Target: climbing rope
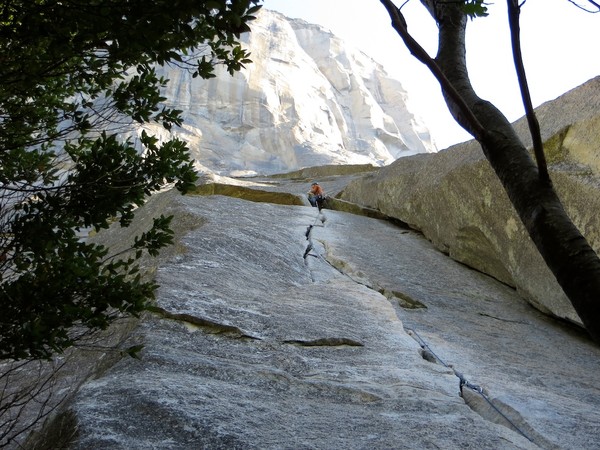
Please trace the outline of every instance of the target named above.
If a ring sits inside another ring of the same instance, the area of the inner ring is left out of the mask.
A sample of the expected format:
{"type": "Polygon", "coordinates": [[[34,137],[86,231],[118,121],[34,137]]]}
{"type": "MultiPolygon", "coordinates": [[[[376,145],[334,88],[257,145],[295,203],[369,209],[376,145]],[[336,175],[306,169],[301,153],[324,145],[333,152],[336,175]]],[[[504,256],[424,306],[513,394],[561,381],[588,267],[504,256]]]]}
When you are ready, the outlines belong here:
{"type": "Polygon", "coordinates": [[[520,434],[534,444],[536,442],[531,438],[520,428],[505,414],[498,408],[484,392],[482,387],[474,384],[470,382],[459,372],[437,355],[418,333],[413,329],[405,327],[408,333],[415,339],[422,349],[428,352],[440,363],[445,367],[452,370],[455,375],[459,380],[459,389],[462,397],[464,387],[466,387],[477,393],[501,416],[520,434]]]}
{"type": "MultiPolygon", "coordinates": [[[[459,390],[462,397],[463,395],[463,390],[465,387],[479,394],[491,407],[495,411],[502,417],[520,434],[532,443],[536,443],[505,414],[498,408],[484,392],[482,387],[474,384],[470,382],[459,372],[437,355],[419,334],[413,329],[405,327],[406,331],[416,340],[422,349],[430,354],[441,364],[452,371],[459,380],[459,390]]],[[[310,253],[314,248],[312,240],[312,233],[314,228],[319,220],[325,223],[325,219],[320,210],[313,224],[308,226],[305,233],[306,240],[309,241],[303,256],[305,261],[308,255],[320,259],[352,280],[356,282],[347,274],[336,268],[320,255],[310,253]]]]}

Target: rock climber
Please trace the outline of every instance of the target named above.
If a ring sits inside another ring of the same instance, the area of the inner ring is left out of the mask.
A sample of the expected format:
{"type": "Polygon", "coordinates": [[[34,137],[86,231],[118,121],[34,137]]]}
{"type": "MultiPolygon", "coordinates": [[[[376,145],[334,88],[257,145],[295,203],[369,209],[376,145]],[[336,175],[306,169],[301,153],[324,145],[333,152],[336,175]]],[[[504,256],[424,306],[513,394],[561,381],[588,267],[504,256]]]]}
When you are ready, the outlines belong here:
{"type": "Polygon", "coordinates": [[[321,211],[323,205],[324,193],[323,189],[317,182],[313,182],[310,191],[307,193],[309,201],[313,207],[318,207],[321,211]]]}

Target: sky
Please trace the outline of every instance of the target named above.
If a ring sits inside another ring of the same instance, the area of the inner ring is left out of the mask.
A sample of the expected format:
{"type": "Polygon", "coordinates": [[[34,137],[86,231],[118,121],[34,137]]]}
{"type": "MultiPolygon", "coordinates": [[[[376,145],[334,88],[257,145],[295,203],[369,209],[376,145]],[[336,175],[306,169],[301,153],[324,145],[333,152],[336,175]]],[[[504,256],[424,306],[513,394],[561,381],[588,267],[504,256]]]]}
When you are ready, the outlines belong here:
{"type": "MultiPolygon", "coordinates": [[[[410,110],[424,121],[439,149],[470,139],[469,135],[457,125],[448,112],[437,82],[427,69],[411,55],[396,32],[391,28],[389,16],[379,0],[263,0],[263,8],[278,11],[291,18],[300,18],[308,22],[321,25],[382,64],[389,75],[401,81],[408,94],[410,110]]],[[[526,0],[521,9],[521,43],[526,73],[534,107],[555,98],[600,74],[600,13],[592,14],[582,11],[567,0],[526,0]]],[[[469,21],[467,28],[467,63],[473,86],[480,97],[493,102],[511,122],[521,117],[524,113],[513,64],[505,2],[501,0],[488,5],[490,16],[469,21]]],[[[418,0],[410,0],[402,8],[410,32],[433,58],[437,49],[437,29],[433,20],[418,0]]],[[[402,6],[403,0],[395,3],[402,6]]]]}

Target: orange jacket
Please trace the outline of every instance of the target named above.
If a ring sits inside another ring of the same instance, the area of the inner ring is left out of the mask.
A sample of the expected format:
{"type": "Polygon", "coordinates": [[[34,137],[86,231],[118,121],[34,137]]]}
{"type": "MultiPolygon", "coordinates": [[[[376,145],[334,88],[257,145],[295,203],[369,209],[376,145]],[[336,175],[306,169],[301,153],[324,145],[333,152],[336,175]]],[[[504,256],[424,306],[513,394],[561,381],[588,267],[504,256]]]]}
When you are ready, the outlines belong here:
{"type": "Polygon", "coordinates": [[[324,193],[324,192],[321,186],[317,184],[312,186],[311,187],[310,194],[317,195],[321,195],[321,197],[324,193]]]}

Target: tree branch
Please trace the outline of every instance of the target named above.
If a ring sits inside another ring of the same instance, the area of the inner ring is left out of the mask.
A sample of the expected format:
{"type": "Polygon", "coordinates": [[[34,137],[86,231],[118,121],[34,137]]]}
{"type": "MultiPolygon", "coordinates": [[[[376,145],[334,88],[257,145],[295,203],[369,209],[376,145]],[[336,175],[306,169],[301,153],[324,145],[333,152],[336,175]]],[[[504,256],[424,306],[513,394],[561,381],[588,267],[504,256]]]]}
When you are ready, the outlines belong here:
{"type": "Polygon", "coordinates": [[[592,5],[598,9],[594,11],[590,10],[579,4],[573,0],[567,0],[578,8],[583,10],[583,11],[594,14],[600,12],[600,4],[592,0],[586,0],[592,5]]]}
{"type": "Polygon", "coordinates": [[[536,116],[532,102],[524,67],[520,43],[520,27],[519,23],[520,9],[518,0],[507,0],[508,8],[508,14],[514,63],[518,79],[521,95],[532,140],[534,153],[541,181],[551,183],[544,152],[539,123],[536,116]]]}
{"type": "Polygon", "coordinates": [[[401,12],[391,0],[380,0],[388,12],[392,22],[392,26],[398,33],[413,56],[414,56],[428,68],[439,82],[442,88],[457,106],[471,128],[466,130],[476,138],[482,138],[486,133],[485,129],[461,96],[457,91],[438,65],[434,59],[430,57],[423,47],[408,33],[406,22],[401,12]]]}

